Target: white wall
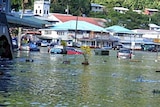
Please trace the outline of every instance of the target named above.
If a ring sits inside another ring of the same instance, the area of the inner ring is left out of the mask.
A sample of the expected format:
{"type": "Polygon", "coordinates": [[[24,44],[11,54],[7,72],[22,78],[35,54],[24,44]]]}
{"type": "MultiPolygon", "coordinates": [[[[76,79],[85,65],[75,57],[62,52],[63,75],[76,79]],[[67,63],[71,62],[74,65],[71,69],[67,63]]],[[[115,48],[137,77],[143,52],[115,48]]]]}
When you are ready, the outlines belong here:
{"type": "Polygon", "coordinates": [[[58,36],[56,31],[45,29],[40,29],[42,36],[49,37],[54,38],[52,39],[56,39],[60,36],[58,36]]]}
{"type": "Polygon", "coordinates": [[[50,1],[48,0],[49,1],[43,0],[36,0],[34,3],[34,15],[39,15],[44,17],[48,17],[50,10],[50,1]]]}

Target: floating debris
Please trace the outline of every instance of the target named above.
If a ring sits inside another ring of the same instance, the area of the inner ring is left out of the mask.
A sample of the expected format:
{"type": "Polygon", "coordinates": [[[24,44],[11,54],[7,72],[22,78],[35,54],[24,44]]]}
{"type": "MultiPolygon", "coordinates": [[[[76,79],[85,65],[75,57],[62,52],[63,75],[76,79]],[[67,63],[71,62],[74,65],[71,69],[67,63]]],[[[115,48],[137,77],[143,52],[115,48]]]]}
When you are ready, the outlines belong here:
{"type": "Polygon", "coordinates": [[[70,64],[70,61],[63,61],[63,64],[70,64]]]}
{"type": "Polygon", "coordinates": [[[151,92],[154,94],[160,94],[160,90],[155,89],[151,92]]]}
{"type": "Polygon", "coordinates": [[[0,75],[3,75],[5,73],[2,71],[0,71],[0,75]]]}
{"type": "Polygon", "coordinates": [[[134,59],[130,60],[130,62],[143,62],[140,60],[132,60],[134,59]]]}
{"type": "Polygon", "coordinates": [[[24,61],[29,62],[34,62],[34,60],[32,59],[27,59],[24,61]]]}

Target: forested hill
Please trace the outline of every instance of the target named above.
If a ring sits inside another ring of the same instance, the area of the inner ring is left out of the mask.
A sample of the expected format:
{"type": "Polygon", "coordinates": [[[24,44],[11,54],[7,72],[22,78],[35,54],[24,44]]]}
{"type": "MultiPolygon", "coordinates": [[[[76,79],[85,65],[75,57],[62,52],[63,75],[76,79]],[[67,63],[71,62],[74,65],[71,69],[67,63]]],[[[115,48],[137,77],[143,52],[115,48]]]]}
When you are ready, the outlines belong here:
{"type": "Polygon", "coordinates": [[[143,10],[145,8],[153,8],[160,9],[160,0],[92,0],[90,1],[96,3],[101,4],[108,7],[119,6],[125,7],[131,9],[138,9],[143,10]]]}
{"type": "MultiPolygon", "coordinates": [[[[90,1],[93,3],[96,3],[101,4],[105,6],[106,6],[106,8],[112,7],[119,6],[125,7],[131,9],[138,9],[143,10],[145,8],[153,8],[160,9],[160,0],[92,0],[90,1]]],[[[86,1],[87,2],[91,0],[56,0],[51,0],[51,3],[55,3],[59,4],[65,2],[63,3],[67,3],[68,1],[68,3],[72,2],[73,4],[73,2],[77,3],[79,1],[84,1],[82,2],[86,1]]],[[[13,6],[19,9],[21,6],[21,2],[24,0],[11,0],[12,4],[12,6],[15,5],[17,6],[13,6]]],[[[32,8],[33,8],[33,4],[34,0],[26,0],[24,1],[28,1],[27,6],[27,7],[32,8]]]]}
{"type": "MultiPolygon", "coordinates": [[[[135,13],[137,12],[128,11],[127,14],[122,14],[114,11],[113,8],[114,7],[124,7],[129,9],[132,10],[136,9],[144,11],[145,8],[159,9],[160,11],[160,0],[51,0],[50,8],[50,12],[53,13],[66,13],[65,11],[68,5],[69,10],[69,14],[76,15],[80,15],[84,14],[89,17],[92,17],[103,18],[107,20],[106,26],[119,25],[127,27],[125,28],[134,29],[140,28],[143,29],[148,29],[148,25],[149,23],[153,23],[159,25],[160,25],[160,20],[158,20],[160,16],[160,12],[151,16],[135,13]],[[101,4],[106,8],[104,12],[100,13],[96,12],[91,12],[90,9],[90,3],[94,3],[101,4]]],[[[20,9],[22,9],[22,1],[28,1],[28,2],[24,4],[24,9],[33,9],[34,4],[34,0],[11,0],[12,9],[14,9],[18,11],[20,9]]]]}

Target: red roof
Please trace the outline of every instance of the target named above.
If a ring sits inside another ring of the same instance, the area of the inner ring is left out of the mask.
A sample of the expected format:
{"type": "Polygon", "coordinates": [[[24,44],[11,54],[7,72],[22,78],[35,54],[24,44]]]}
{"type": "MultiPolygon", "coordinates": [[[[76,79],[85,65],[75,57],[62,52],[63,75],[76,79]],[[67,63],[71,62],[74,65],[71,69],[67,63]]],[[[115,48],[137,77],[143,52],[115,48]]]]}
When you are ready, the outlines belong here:
{"type": "MultiPolygon", "coordinates": [[[[85,21],[98,26],[104,27],[104,23],[107,21],[105,19],[97,18],[86,17],[78,16],[78,20],[81,21],[85,21]]],[[[75,16],[64,14],[54,13],[52,14],[62,22],[64,22],[72,20],[76,20],[77,18],[77,16],[75,16]]]]}

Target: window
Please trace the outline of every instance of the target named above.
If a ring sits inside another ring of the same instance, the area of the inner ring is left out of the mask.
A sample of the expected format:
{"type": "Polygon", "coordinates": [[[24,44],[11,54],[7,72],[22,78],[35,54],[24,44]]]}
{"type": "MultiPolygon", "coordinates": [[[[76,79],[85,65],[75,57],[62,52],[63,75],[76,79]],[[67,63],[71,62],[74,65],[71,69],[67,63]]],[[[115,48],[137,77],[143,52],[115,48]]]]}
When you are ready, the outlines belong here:
{"type": "Polygon", "coordinates": [[[57,32],[58,35],[64,35],[64,32],[57,32]]]}
{"type": "Polygon", "coordinates": [[[37,9],[35,13],[37,14],[37,9]]]}
{"type": "Polygon", "coordinates": [[[41,15],[41,11],[40,9],[40,13],[41,15]]]}
{"type": "Polygon", "coordinates": [[[45,11],[44,9],[44,13],[45,15],[45,11]]]}
{"type": "Polygon", "coordinates": [[[47,35],[52,33],[52,31],[51,30],[48,30],[44,31],[44,35],[45,33],[47,35]]]}

